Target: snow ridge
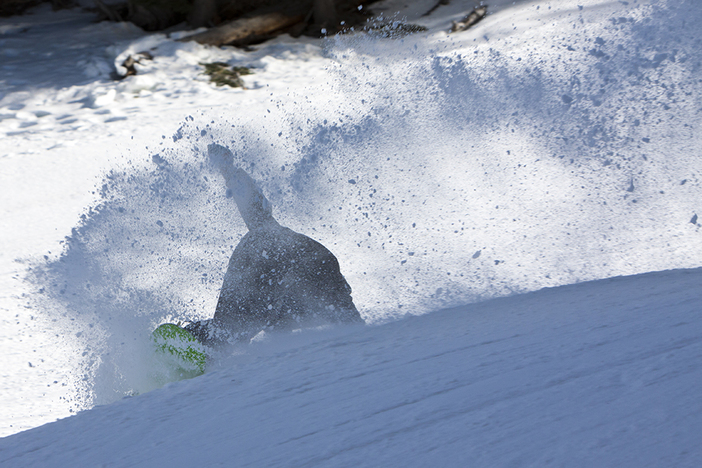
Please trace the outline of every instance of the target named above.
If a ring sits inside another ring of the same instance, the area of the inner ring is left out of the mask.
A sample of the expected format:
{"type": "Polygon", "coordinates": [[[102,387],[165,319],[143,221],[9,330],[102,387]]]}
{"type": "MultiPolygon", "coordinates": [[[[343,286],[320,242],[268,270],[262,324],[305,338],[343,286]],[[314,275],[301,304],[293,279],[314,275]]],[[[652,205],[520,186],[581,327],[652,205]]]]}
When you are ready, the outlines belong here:
{"type": "MultiPolygon", "coordinates": [[[[425,20],[431,31],[396,40],[381,40],[360,34],[320,41],[279,38],[251,53],[179,43],[165,35],[147,35],[124,26],[89,24],[84,13],[40,11],[23,19],[29,30],[1,24],[3,87],[0,91],[0,245],[0,309],[4,310],[2,346],[12,363],[1,389],[9,403],[3,435],[74,411],[121,400],[126,395],[150,389],[146,380],[149,331],[161,322],[211,317],[229,254],[246,230],[224,185],[205,159],[208,144],[231,147],[235,164],[260,182],[282,223],[323,243],[336,253],[363,317],[377,325],[399,318],[552,287],[650,271],[699,267],[702,244],[700,229],[700,128],[702,48],[702,5],[691,1],[629,2],[528,2],[501,10],[460,36],[445,33],[458,10],[425,20]],[[208,82],[200,63],[222,61],[253,68],[245,90],[222,90],[208,82]],[[126,54],[148,48],[155,58],[141,65],[137,75],[116,83],[108,74],[126,54]],[[64,56],[53,39],[77,23],[86,23],[64,56]],[[123,43],[110,44],[103,35],[116,29],[123,43]],[[42,60],[32,60],[39,44],[42,60]]],[[[638,403],[657,399],[644,391],[624,418],[631,426],[611,426],[615,432],[638,432],[637,410],[672,429],[674,419],[695,427],[694,409],[687,420],[673,402],[664,416],[647,413],[638,403]]],[[[683,291],[675,291],[659,311],[660,340],[674,339],[678,330],[667,322],[669,312],[695,330],[683,291]]],[[[616,400],[617,394],[598,391],[609,373],[585,374],[587,394],[616,400]]],[[[636,363],[644,354],[632,354],[630,364],[643,380],[667,367],[636,363]]],[[[358,333],[378,338],[378,348],[392,348],[396,341],[381,341],[379,333],[412,325],[390,324],[358,333]]],[[[685,353],[674,372],[686,375],[696,347],[679,342],[685,353]]],[[[680,385],[680,402],[695,394],[685,377],[662,379],[680,385]]],[[[607,420],[608,406],[592,402],[594,421],[607,420]]],[[[505,439],[509,426],[486,432],[486,442],[505,439]]],[[[572,335],[594,336],[596,317],[572,335]]],[[[400,323],[423,325],[440,318],[442,313],[400,323]]],[[[515,427],[542,419],[526,410],[515,427]]],[[[464,356],[489,368],[490,354],[464,356]]],[[[518,359],[518,340],[499,351],[518,359]]],[[[423,399],[413,393],[407,400],[383,399],[387,406],[423,399]]],[[[575,366],[575,348],[544,335],[555,346],[566,345],[575,366]]],[[[428,414],[450,404],[449,399],[424,408],[428,414]]],[[[417,353],[429,355],[440,332],[417,353]]],[[[378,358],[353,349],[361,363],[378,358]]],[[[368,392],[379,386],[369,377],[361,383],[368,392]]],[[[217,398],[194,383],[185,383],[208,398],[217,398]]],[[[624,305],[623,320],[633,321],[637,315],[624,305]]],[[[568,321],[573,309],[555,307],[568,321]]],[[[397,429],[398,447],[408,432],[397,429]]],[[[571,444],[545,431],[540,436],[571,444]]],[[[397,382],[413,381],[406,375],[397,375],[397,382]]],[[[260,359],[261,378],[268,374],[260,359]]]]}
{"type": "Polygon", "coordinates": [[[0,440],[0,463],[4,466],[97,466],[210,465],[234,463],[238,466],[425,466],[437,463],[446,466],[566,465],[573,466],[694,466],[702,455],[698,439],[702,424],[702,407],[699,391],[702,325],[698,315],[702,295],[702,269],[670,271],[582,283],[446,310],[373,327],[344,327],[283,337],[257,344],[202,377],[178,383],[0,440]]]}

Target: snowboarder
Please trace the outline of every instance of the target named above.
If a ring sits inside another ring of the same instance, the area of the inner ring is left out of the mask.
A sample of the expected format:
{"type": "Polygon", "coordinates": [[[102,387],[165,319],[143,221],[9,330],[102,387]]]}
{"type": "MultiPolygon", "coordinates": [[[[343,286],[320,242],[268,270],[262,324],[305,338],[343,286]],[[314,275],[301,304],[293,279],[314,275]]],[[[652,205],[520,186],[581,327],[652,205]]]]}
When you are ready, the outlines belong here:
{"type": "Polygon", "coordinates": [[[235,249],[230,259],[213,319],[192,323],[185,327],[203,344],[214,346],[228,342],[248,340],[263,330],[291,329],[331,323],[364,323],[351,298],[351,289],[341,273],[336,257],[320,243],[280,225],[273,217],[271,205],[252,179],[243,169],[233,167],[233,154],[223,146],[213,144],[208,147],[209,157],[222,174],[248,230],[235,249]]]}

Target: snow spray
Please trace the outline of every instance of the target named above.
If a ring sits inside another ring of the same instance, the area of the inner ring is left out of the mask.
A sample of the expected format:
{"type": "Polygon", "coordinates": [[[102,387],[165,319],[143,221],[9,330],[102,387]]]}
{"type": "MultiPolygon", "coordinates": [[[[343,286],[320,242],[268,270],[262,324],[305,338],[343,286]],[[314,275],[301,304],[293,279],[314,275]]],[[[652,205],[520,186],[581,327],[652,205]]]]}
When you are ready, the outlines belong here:
{"type": "Polygon", "coordinates": [[[327,40],[324,51],[329,60],[328,82],[287,96],[274,96],[263,115],[245,116],[204,111],[189,117],[168,137],[143,153],[150,163],[107,175],[100,204],[90,209],[68,239],[63,256],[36,274],[44,296],[60,306],[59,323],[82,335],[93,403],[107,402],[132,391],[141,391],[139,356],[152,328],[165,321],[211,317],[228,258],[246,229],[224,187],[205,160],[208,143],[229,146],[239,164],[258,182],[272,203],[278,221],[321,242],[337,256],[360,312],[370,324],[459,304],[587,280],[658,270],[701,266],[702,234],[696,215],[702,213],[701,102],[702,41],[700,8],[637,6],[599,22],[587,22],[574,6],[568,35],[554,28],[551,48],[535,48],[527,34],[482,37],[461,44],[450,36],[380,39],[358,34],[327,40]]]}

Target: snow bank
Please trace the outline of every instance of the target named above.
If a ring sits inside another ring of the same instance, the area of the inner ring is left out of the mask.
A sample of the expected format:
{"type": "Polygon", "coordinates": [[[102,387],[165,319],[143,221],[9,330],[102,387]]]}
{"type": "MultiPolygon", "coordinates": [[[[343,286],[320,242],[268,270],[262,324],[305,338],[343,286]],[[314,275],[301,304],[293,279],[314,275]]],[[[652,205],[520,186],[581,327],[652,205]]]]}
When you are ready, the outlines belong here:
{"type": "Polygon", "coordinates": [[[90,411],[0,440],[0,463],[4,466],[213,466],[221,464],[243,466],[695,466],[702,455],[698,437],[702,428],[702,406],[699,387],[702,346],[699,304],[702,299],[702,269],[656,273],[566,286],[423,315],[374,327],[344,328],[284,337],[256,345],[205,375],[90,411]]]}
{"type": "MultiPolygon", "coordinates": [[[[233,203],[203,158],[208,144],[215,142],[231,147],[238,163],[260,182],[281,223],[317,239],[336,254],[363,316],[372,323],[552,286],[649,271],[700,266],[702,236],[696,216],[700,211],[700,87],[702,9],[698,3],[672,0],[665,2],[539,2],[502,10],[461,35],[446,35],[453,14],[427,20],[431,32],[395,40],[381,40],[358,34],[315,43],[280,38],[253,53],[176,43],[165,36],[127,39],[116,48],[102,46],[94,70],[119,62],[126,52],[155,47],[153,61],[119,84],[103,78],[56,90],[41,81],[33,98],[21,82],[0,101],[7,164],[24,165],[14,144],[47,158],[78,153],[77,162],[97,153],[113,157],[112,170],[90,201],[91,207],[71,233],[59,258],[48,234],[41,241],[55,252],[32,270],[33,285],[42,292],[30,306],[52,321],[51,330],[70,338],[69,351],[85,355],[77,363],[82,406],[109,402],[144,388],[142,358],[149,330],[162,321],[211,316],[228,255],[245,230],[233,203]],[[247,91],[214,88],[202,75],[198,63],[217,60],[254,67],[247,91]]],[[[95,173],[108,165],[104,162],[87,162],[95,173]]],[[[9,240],[27,251],[19,234],[9,240]]]]}

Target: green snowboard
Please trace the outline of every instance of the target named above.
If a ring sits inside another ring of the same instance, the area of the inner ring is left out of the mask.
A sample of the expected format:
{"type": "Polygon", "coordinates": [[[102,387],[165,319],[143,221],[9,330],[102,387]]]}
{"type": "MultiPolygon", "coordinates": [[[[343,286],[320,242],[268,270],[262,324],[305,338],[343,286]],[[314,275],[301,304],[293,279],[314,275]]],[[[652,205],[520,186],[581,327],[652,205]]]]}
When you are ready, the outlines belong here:
{"type": "Polygon", "coordinates": [[[156,357],[163,365],[161,379],[168,381],[181,380],[195,377],[205,373],[207,356],[205,347],[188,331],[175,324],[166,323],[159,326],[152,334],[152,338],[155,345],[156,357]]]}

